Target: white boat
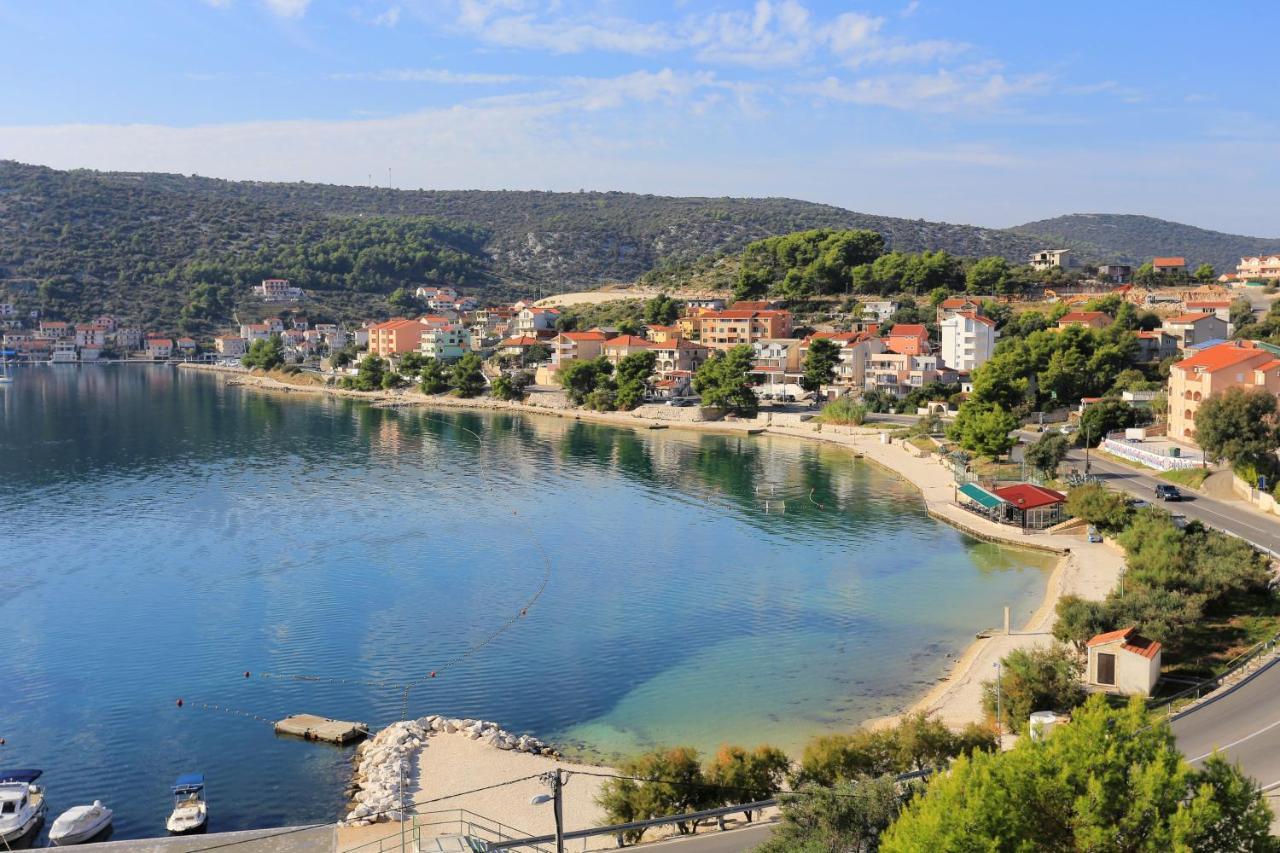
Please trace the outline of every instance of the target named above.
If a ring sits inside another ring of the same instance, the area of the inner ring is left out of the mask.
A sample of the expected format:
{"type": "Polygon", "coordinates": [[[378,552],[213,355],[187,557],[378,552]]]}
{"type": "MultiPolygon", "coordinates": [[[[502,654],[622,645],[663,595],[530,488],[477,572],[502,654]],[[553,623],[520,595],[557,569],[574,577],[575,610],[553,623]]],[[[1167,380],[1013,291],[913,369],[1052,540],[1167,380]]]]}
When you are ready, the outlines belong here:
{"type": "Polygon", "coordinates": [[[49,840],[52,846],[64,846],[83,843],[93,838],[110,827],[114,812],[96,800],[90,805],[74,806],[61,814],[53,823],[49,832],[49,840]]]}
{"type": "Polygon", "coordinates": [[[43,772],[37,769],[21,769],[17,770],[0,770],[0,843],[8,844],[24,837],[41,822],[47,809],[42,788],[34,784],[43,772]]]}
{"type": "Polygon", "coordinates": [[[166,823],[166,829],[173,834],[188,834],[203,831],[207,823],[207,805],[204,799],[204,778],[202,773],[189,773],[178,776],[172,789],[174,797],[174,808],[166,823]]]}

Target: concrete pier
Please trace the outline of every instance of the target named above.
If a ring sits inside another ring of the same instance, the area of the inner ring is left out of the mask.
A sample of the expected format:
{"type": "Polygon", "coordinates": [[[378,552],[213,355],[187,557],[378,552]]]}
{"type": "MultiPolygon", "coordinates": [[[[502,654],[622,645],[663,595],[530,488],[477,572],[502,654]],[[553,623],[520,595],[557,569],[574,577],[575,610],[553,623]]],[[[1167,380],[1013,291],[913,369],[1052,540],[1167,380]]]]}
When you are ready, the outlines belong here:
{"type": "Polygon", "coordinates": [[[290,716],[274,724],[275,733],[296,736],[308,740],[317,740],[340,744],[346,744],[366,737],[368,733],[366,723],[338,720],[310,714],[299,714],[290,716]]]}

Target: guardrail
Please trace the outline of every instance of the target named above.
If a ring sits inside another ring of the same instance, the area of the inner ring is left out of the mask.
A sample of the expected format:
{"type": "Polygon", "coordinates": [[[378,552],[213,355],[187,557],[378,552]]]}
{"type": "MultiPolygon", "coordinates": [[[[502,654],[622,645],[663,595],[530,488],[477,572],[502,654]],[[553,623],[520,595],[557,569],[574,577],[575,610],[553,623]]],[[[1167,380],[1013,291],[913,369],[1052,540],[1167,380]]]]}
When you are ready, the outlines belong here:
{"type": "Polygon", "coordinates": [[[1199,699],[1207,692],[1218,689],[1224,679],[1240,670],[1259,657],[1280,645],[1280,632],[1274,636],[1258,643],[1243,652],[1230,662],[1225,670],[1177,693],[1148,702],[1148,709],[1163,708],[1188,697],[1199,699]]]}
{"type": "MultiPolygon", "coordinates": [[[[342,853],[391,853],[395,851],[420,850],[422,840],[443,835],[465,835],[494,845],[511,839],[527,837],[527,832],[464,809],[450,809],[439,811],[412,814],[403,826],[397,822],[388,822],[385,826],[398,828],[379,838],[358,846],[345,849],[342,853]]],[[[545,853],[550,853],[546,848],[532,845],[532,849],[545,853]]]]}

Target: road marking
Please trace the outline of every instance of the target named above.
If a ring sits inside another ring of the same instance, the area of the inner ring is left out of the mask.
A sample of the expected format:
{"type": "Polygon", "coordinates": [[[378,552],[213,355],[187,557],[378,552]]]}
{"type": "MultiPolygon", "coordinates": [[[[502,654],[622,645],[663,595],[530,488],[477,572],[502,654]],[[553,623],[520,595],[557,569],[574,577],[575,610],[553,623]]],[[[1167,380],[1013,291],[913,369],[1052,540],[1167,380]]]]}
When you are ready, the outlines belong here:
{"type": "Polygon", "coordinates": [[[1225,745],[1217,747],[1209,752],[1192,759],[1189,759],[1189,763],[1196,763],[1214,754],[1214,752],[1224,752],[1242,743],[1277,727],[1280,727],[1280,720],[1276,720],[1266,726],[1225,745]]]}

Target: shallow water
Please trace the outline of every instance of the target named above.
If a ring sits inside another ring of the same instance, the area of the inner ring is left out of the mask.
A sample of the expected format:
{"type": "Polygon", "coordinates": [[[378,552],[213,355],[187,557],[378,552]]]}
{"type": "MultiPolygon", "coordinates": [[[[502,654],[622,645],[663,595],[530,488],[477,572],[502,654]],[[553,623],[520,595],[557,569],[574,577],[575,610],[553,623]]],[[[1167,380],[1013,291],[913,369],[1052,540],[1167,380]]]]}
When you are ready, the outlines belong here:
{"type": "Polygon", "coordinates": [[[116,838],[162,834],[171,779],[189,769],[207,773],[214,831],[338,818],[351,752],[274,736],[267,721],[303,711],[382,724],[401,717],[403,690],[351,682],[406,682],[439,672],[409,693],[409,713],[484,717],[590,755],[610,756],[658,743],[687,743],[709,751],[724,741],[798,748],[807,737],[901,708],[935,681],[978,629],[997,624],[1007,603],[1020,623],[1039,603],[1051,557],[979,543],[928,517],[913,489],[842,450],[788,440],[625,429],[526,415],[383,411],[347,400],[266,394],[222,385],[219,378],[157,366],[25,367],[0,395],[0,627],[0,766],[42,766],[53,814],[98,797],[116,809],[116,838]],[[478,651],[474,647],[525,606],[550,563],[550,582],[527,615],[478,651]],[[348,680],[300,681],[264,678],[263,672],[348,680]]]}

